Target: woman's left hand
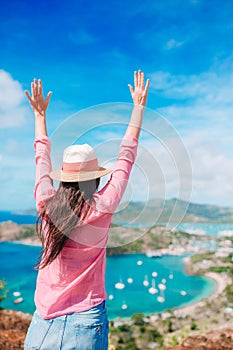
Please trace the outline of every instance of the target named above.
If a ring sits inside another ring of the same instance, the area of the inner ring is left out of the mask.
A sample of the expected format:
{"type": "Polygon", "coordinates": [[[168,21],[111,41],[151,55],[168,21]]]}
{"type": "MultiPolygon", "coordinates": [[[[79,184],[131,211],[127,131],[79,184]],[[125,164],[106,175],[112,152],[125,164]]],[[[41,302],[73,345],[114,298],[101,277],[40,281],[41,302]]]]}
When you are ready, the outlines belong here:
{"type": "Polygon", "coordinates": [[[48,106],[52,92],[50,91],[47,95],[45,99],[43,96],[42,82],[43,81],[34,79],[34,80],[31,84],[31,93],[32,97],[26,89],[25,93],[29,101],[33,111],[34,111],[35,116],[38,116],[45,117],[46,113],[46,110],[48,106]]]}

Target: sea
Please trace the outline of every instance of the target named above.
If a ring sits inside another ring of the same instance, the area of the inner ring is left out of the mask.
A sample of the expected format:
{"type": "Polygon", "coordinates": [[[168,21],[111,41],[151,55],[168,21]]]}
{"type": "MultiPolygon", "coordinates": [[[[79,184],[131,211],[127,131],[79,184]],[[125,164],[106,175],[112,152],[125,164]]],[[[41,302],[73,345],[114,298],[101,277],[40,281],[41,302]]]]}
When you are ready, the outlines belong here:
{"type": "MultiPolygon", "coordinates": [[[[163,256],[159,258],[150,258],[143,254],[130,254],[107,257],[106,278],[107,303],[109,318],[114,319],[117,317],[129,317],[136,313],[158,313],[166,310],[188,305],[212,294],[216,287],[215,282],[211,279],[199,276],[190,276],[186,274],[183,258],[188,256],[188,254],[180,256],[163,256]]],[[[5,280],[7,293],[6,298],[1,302],[0,306],[4,308],[33,313],[35,309],[34,300],[34,293],[37,273],[34,267],[40,252],[40,247],[26,245],[14,242],[2,242],[0,245],[0,255],[1,259],[0,270],[0,280],[5,280]],[[15,303],[15,299],[19,298],[13,295],[17,291],[24,300],[20,303],[15,303]]],[[[197,234],[207,234],[217,236],[226,232],[230,235],[233,230],[233,224],[201,224],[185,223],[179,228],[185,231],[190,230],[191,234],[195,229],[197,234]]],[[[33,215],[9,214],[4,216],[1,211],[0,221],[10,220],[20,224],[30,224],[35,223],[35,218],[33,215]]]]}

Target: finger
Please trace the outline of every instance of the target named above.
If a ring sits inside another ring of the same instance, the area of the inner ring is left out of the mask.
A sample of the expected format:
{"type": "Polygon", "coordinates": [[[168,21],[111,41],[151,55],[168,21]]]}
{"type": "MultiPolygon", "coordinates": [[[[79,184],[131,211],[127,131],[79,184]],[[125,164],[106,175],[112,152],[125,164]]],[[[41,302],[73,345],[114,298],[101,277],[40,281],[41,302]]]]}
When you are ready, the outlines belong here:
{"type": "Polygon", "coordinates": [[[32,98],[35,99],[37,95],[37,87],[36,83],[37,83],[35,78],[31,84],[31,88],[32,98]]]}
{"type": "Polygon", "coordinates": [[[134,89],[133,89],[132,85],[128,84],[128,85],[131,95],[134,93],[134,89]]]}
{"type": "Polygon", "coordinates": [[[138,73],[138,86],[140,89],[141,85],[141,71],[139,68],[138,73]]]}
{"type": "Polygon", "coordinates": [[[36,79],[34,79],[34,96],[37,97],[38,93],[38,83],[36,79]]]}
{"type": "Polygon", "coordinates": [[[141,71],[140,77],[141,75],[140,81],[141,86],[140,84],[140,86],[143,90],[144,88],[144,73],[141,71]]]}
{"type": "Polygon", "coordinates": [[[29,100],[31,104],[32,103],[32,99],[28,91],[26,89],[25,92],[24,90],[25,94],[29,100]]]}
{"type": "Polygon", "coordinates": [[[31,91],[32,99],[36,98],[35,97],[34,92],[35,87],[34,86],[34,80],[31,84],[31,91]]]}
{"type": "Polygon", "coordinates": [[[27,90],[23,91],[25,92],[25,96],[26,95],[33,110],[34,110],[35,106],[34,100],[32,99],[28,91],[27,90]]]}
{"type": "Polygon", "coordinates": [[[145,89],[145,95],[147,96],[150,83],[150,81],[151,80],[147,79],[145,89]]]}
{"type": "Polygon", "coordinates": [[[135,88],[138,87],[138,73],[136,70],[134,73],[134,84],[135,88]]]}
{"type": "Polygon", "coordinates": [[[48,106],[52,93],[52,91],[51,91],[47,94],[46,101],[45,99],[46,106],[48,106]]]}
{"type": "Polygon", "coordinates": [[[38,82],[38,95],[41,96],[43,95],[42,81],[39,79],[38,82]]]}

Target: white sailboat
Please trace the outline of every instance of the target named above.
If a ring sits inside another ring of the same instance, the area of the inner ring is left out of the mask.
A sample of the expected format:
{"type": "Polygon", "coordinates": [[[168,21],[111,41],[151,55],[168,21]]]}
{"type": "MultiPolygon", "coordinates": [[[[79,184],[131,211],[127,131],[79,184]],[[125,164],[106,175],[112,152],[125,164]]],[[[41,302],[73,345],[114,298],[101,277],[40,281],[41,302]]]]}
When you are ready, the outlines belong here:
{"type": "Polygon", "coordinates": [[[21,297],[20,297],[14,300],[15,305],[16,304],[22,303],[23,302],[23,298],[21,297]]]}
{"type": "Polygon", "coordinates": [[[144,286],[147,287],[149,286],[148,276],[146,275],[145,275],[143,283],[144,286]]]}
{"type": "Polygon", "coordinates": [[[126,310],[128,307],[126,303],[123,303],[121,307],[123,310],[126,310]]]}
{"type": "Polygon", "coordinates": [[[155,294],[159,291],[156,289],[155,283],[155,279],[153,277],[152,282],[152,287],[150,287],[148,291],[149,291],[150,294],[155,294]]]}
{"type": "Polygon", "coordinates": [[[157,298],[157,301],[161,303],[163,303],[165,300],[164,294],[164,290],[162,289],[160,289],[160,294],[157,298]]]}
{"type": "Polygon", "coordinates": [[[125,288],[125,284],[121,281],[123,280],[121,280],[115,284],[115,288],[121,290],[125,288]]]}
{"type": "Polygon", "coordinates": [[[186,296],[187,294],[187,292],[183,290],[181,292],[180,290],[180,294],[183,296],[186,296]]]}
{"type": "Polygon", "coordinates": [[[163,291],[166,290],[166,286],[162,283],[160,283],[159,285],[158,283],[158,288],[163,291]]]}
{"type": "Polygon", "coordinates": [[[144,263],[143,262],[142,260],[138,260],[137,263],[138,266],[140,266],[144,263]]]}
{"type": "Polygon", "coordinates": [[[170,273],[169,275],[169,279],[173,279],[174,277],[173,273],[170,273]]]}

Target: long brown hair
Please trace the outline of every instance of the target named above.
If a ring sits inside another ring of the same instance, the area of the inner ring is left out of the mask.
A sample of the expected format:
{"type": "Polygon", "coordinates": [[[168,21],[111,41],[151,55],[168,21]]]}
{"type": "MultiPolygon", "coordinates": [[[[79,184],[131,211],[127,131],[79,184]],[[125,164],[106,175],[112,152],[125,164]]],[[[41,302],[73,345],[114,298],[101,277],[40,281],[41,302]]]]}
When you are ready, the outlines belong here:
{"type": "Polygon", "coordinates": [[[43,249],[42,253],[40,255],[39,260],[35,268],[37,269],[41,269],[48,265],[58,256],[76,225],[85,219],[90,211],[94,193],[97,189],[99,185],[100,179],[98,178],[93,180],[82,182],[61,182],[55,195],[50,199],[46,201],[43,208],[37,217],[36,226],[36,231],[42,243],[43,249]]]}

